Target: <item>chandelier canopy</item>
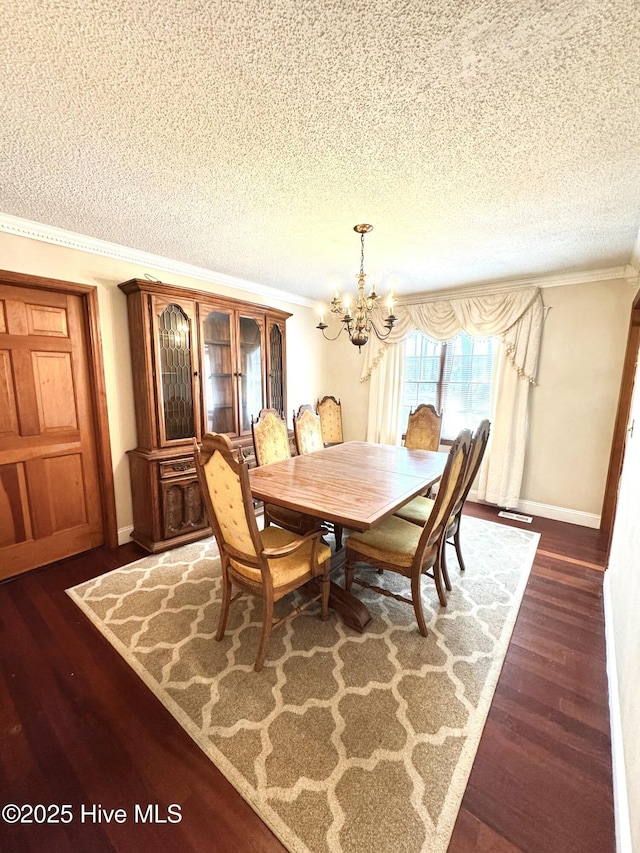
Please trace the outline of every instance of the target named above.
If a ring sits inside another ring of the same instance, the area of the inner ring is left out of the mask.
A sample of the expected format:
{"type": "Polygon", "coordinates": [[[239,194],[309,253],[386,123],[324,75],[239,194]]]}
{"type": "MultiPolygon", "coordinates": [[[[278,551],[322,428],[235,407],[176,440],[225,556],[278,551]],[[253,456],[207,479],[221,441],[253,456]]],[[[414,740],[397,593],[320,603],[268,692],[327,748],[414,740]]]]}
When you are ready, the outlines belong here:
{"type": "Polygon", "coordinates": [[[376,314],[382,310],[378,303],[379,297],[376,293],[373,283],[367,296],[365,294],[364,251],[364,236],[374,229],[371,224],[360,224],[355,226],[353,230],[360,234],[361,244],[361,256],[360,271],[357,275],[358,287],[356,300],[352,302],[350,296],[340,297],[336,289],[330,305],[331,313],[339,316],[342,326],[334,337],[329,337],[324,331],[329,327],[324,321],[323,311],[320,315],[320,321],[316,328],[320,330],[327,340],[336,340],[345,328],[351,342],[361,350],[362,346],[366,345],[372,332],[381,340],[385,339],[390,333],[397,319],[393,313],[393,290],[389,296],[387,302],[388,313],[383,322],[386,332],[382,331],[375,323],[376,314]]]}

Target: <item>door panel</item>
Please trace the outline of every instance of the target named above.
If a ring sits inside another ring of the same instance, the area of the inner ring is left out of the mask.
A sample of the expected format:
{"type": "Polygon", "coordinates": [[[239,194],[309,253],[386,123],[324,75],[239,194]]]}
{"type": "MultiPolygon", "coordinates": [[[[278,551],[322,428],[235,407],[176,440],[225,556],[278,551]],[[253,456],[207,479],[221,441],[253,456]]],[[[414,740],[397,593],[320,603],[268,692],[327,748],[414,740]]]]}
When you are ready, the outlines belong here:
{"type": "Polygon", "coordinates": [[[104,542],[101,503],[88,366],[87,345],[81,296],[57,292],[0,285],[0,579],[100,545],[104,542]]]}
{"type": "Polygon", "coordinates": [[[51,432],[67,429],[76,430],[78,426],[76,413],[71,360],[71,353],[32,352],[32,364],[39,422],[39,433],[51,432]]]}
{"type": "Polygon", "coordinates": [[[67,318],[66,311],[60,308],[50,306],[30,305],[25,306],[27,316],[28,334],[33,335],[41,335],[67,337],[67,318]]]}
{"type": "Polygon", "coordinates": [[[16,436],[18,433],[18,424],[17,409],[11,372],[11,352],[3,349],[0,353],[0,436],[16,436]]]}

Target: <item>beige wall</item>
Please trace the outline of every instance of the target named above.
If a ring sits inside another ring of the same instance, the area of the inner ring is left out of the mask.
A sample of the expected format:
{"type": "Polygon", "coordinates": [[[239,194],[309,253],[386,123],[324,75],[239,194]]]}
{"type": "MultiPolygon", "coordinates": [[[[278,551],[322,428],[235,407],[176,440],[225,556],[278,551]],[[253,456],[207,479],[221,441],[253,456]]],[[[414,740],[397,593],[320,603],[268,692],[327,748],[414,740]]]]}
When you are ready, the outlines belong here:
{"type": "MultiPolygon", "coordinates": [[[[543,334],[537,385],[531,389],[529,437],[521,497],[523,508],[536,514],[553,514],[555,508],[572,511],[565,514],[567,520],[597,526],[603,499],[631,305],[634,292],[628,281],[616,280],[543,289],[544,304],[550,307],[543,334]]],[[[326,370],[320,390],[341,397],[346,438],[365,440],[369,384],[359,382],[362,358],[343,335],[342,342],[325,343],[321,352],[326,370]]]]}
{"type": "Polygon", "coordinates": [[[550,308],[543,332],[537,384],[531,391],[528,446],[521,495],[521,500],[598,515],[601,511],[620,384],[629,319],[635,289],[623,280],[550,288],[542,290],[544,304],[550,308]]]}
{"type": "MultiPolygon", "coordinates": [[[[523,488],[523,500],[600,515],[603,498],[632,302],[637,288],[622,280],[543,289],[543,300],[551,309],[544,329],[537,387],[532,388],[528,451],[523,488]]],[[[607,618],[608,655],[615,654],[618,693],[612,700],[612,708],[619,716],[614,722],[614,759],[621,764],[616,775],[616,805],[620,810],[620,784],[624,786],[629,811],[618,815],[623,833],[628,820],[633,849],[640,851],[640,741],[637,735],[637,722],[640,717],[640,683],[637,676],[640,666],[640,527],[638,509],[640,502],[639,472],[640,460],[640,378],[637,377],[633,416],[635,420],[633,453],[626,454],[609,569],[605,577],[610,591],[607,618]]],[[[342,396],[346,438],[365,439],[369,383],[359,383],[361,357],[346,339],[341,343],[325,343],[321,351],[327,375],[321,387],[322,392],[342,396]]]]}
{"type": "MultiPolygon", "coordinates": [[[[543,300],[551,308],[544,329],[537,387],[532,389],[529,443],[521,497],[525,502],[575,511],[578,522],[580,513],[598,516],[601,510],[630,309],[635,289],[622,280],[543,289],[543,300]]],[[[116,288],[119,282],[149,274],[171,283],[265,303],[260,296],[130,263],[0,232],[1,265],[6,269],[97,285],[99,298],[119,528],[126,528],[133,523],[126,452],[136,444],[125,296],[116,288]]],[[[288,421],[294,408],[329,393],[341,399],[346,440],[365,440],[369,384],[359,382],[363,357],[343,334],[336,342],[326,342],[315,328],[318,320],[312,309],[277,300],[268,303],[293,313],[287,324],[288,421]]]]}
{"type": "MultiPolygon", "coordinates": [[[[340,400],[342,405],[343,431],[345,440],[365,440],[367,423],[369,384],[360,382],[360,376],[364,355],[353,346],[344,331],[335,342],[325,341],[319,331],[314,332],[321,338],[320,355],[323,367],[320,396],[331,395],[340,400]]],[[[330,334],[335,334],[336,323],[331,323],[330,334]]]]}
{"type": "MultiPolygon", "coordinates": [[[[126,300],[116,284],[135,277],[142,278],[147,273],[167,283],[223,294],[265,305],[268,301],[253,293],[244,293],[223,285],[218,285],[160,271],[124,261],[0,232],[0,265],[3,269],[97,286],[98,293],[106,386],[115,485],[117,522],[122,541],[126,540],[133,522],[128,465],[126,451],[136,446],[136,437],[126,300]]],[[[319,394],[323,372],[320,350],[322,343],[319,333],[310,334],[316,320],[312,309],[278,300],[269,300],[268,305],[291,312],[292,316],[287,322],[287,384],[288,406],[290,410],[304,402],[314,403],[319,394]]]]}

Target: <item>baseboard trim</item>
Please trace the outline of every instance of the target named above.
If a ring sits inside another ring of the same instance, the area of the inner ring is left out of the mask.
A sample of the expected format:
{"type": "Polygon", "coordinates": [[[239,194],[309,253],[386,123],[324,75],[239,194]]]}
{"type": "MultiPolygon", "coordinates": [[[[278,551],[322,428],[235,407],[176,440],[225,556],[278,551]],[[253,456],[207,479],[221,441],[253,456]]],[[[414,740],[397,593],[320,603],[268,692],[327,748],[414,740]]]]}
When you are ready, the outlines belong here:
{"type": "Polygon", "coordinates": [[[120,545],[127,544],[131,539],[131,535],[133,531],[133,524],[125,527],[118,529],[118,544],[120,545]]]}
{"type": "Polygon", "coordinates": [[[609,573],[604,575],[603,588],[603,596],[606,655],[610,718],[614,805],[617,853],[632,853],[631,827],[628,803],[627,788],[618,683],[612,608],[609,573]]]}
{"type": "MultiPolygon", "coordinates": [[[[516,507],[508,508],[526,514],[591,528],[600,529],[601,515],[531,501],[519,500],[516,507]]],[[[472,490],[467,496],[472,502],[485,503],[477,498],[477,491],[472,490]]]]}

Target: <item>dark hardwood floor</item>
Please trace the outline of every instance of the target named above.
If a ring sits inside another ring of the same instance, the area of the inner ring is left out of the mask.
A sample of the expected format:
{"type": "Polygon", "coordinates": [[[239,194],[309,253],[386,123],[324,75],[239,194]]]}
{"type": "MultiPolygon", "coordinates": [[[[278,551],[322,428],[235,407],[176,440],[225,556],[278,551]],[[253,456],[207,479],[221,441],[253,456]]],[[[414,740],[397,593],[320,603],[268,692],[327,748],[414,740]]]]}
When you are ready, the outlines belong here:
{"type": "MultiPolygon", "coordinates": [[[[276,853],[285,849],[67,596],[64,589],[143,556],[136,545],[126,545],[114,551],[99,549],[0,584],[0,807],[6,804],[71,804],[74,819],[68,824],[10,824],[0,819],[0,851],[74,853],[113,851],[276,853]],[[135,806],[158,805],[158,817],[167,819],[167,806],[176,803],[181,807],[181,823],[135,823],[135,806]],[[110,809],[125,809],[125,823],[107,822],[110,809]],[[82,806],[97,810],[82,821],[82,806]]],[[[615,851],[608,707],[602,603],[602,569],[606,544],[595,530],[539,519],[531,525],[503,522],[542,532],[539,548],[450,846],[450,853],[473,851],[544,853],[611,853],[615,851]]],[[[494,509],[469,503],[467,513],[501,522],[494,509]]]]}

